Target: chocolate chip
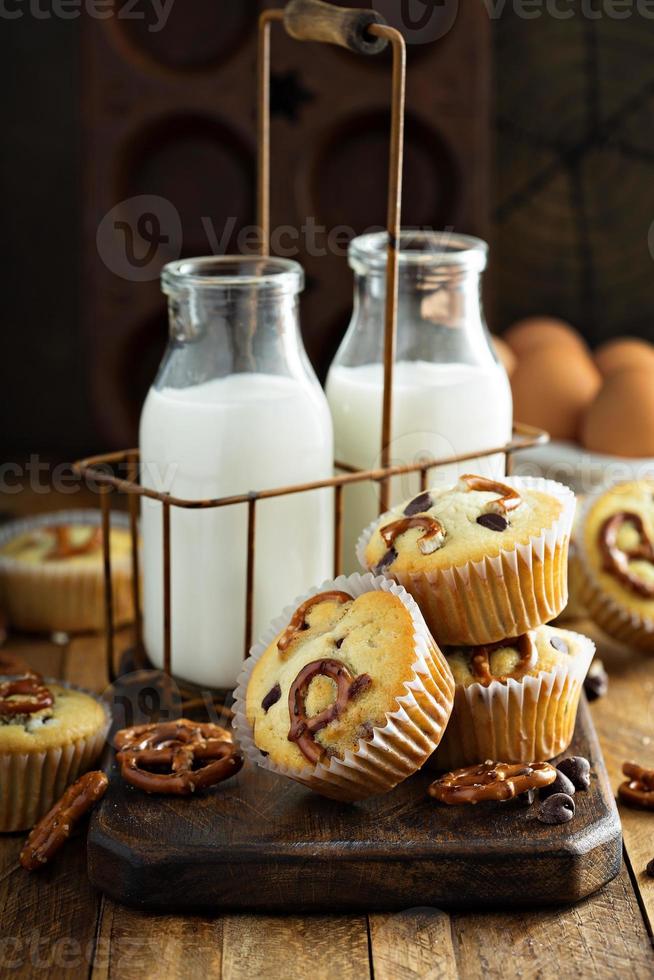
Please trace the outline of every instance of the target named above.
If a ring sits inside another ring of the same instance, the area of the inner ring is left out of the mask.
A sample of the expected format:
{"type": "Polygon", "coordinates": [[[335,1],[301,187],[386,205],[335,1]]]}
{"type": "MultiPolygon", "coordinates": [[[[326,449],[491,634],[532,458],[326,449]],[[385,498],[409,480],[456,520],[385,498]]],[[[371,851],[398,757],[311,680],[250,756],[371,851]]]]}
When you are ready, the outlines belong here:
{"type": "Polygon", "coordinates": [[[545,799],[557,793],[565,794],[572,797],[575,793],[575,786],[565,773],[557,770],[555,781],[540,790],[540,798],[545,799]]]}
{"type": "Polygon", "coordinates": [[[560,762],[556,768],[571,780],[576,790],[584,791],[588,789],[590,785],[590,765],[587,759],[580,757],[568,757],[560,762]]]}
{"type": "Polygon", "coordinates": [[[262,709],[267,713],[272,706],[280,700],[281,696],[281,689],[278,682],[265,696],[262,701],[261,704],[262,709]]]}
{"type": "Polygon", "coordinates": [[[575,803],[571,796],[564,793],[558,793],[549,797],[541,803],[537,818],[542,822],[548,824],[561,824],[567,822],[573,818],[575,813],[575,803]]]}
{"type": "Polygon", "coordinates": [[[391,565],[397,556],[397,552],[394,547],[387,551],[378,564],[374,567],[373,571],[376,575],[380,574],[391,565]]]}
{"type": "Polygon", "coordinates": [[[413,516],[427,511],[433,506],[433,502],[431,496],[428,492],[423,492],[412,500],[406,506],[403,512],[405,516],[413,516]]]}
{"type": "Polygon", "coordinates": [[[556,650],[561,653],[565,654],[569,654],[569,649],[567,644],[561,637],[555,636],[550,639],[550,645],[556,650]]]}
{"type": "Polygon", "coordinates": [[[601,660],[594,660],[591,664],[587,675],[584,682],[584,690],[589,701],[593,701],[605,695],[608,691],[608,675],[601,660]]]}
{"type": "Polygon", "coordinates": [[[477,519],[478,524],[492,531],[501,532],[505,531],[508,526],[508,522],[502,515],[490,512],[492,513],[481,514],[477,519]]]}
{"type": "Polygon", "coordinates": [[[654,877],[654,859],[653,859],[648,862],[648,863],[646,867],[646,874],[650,877],[654,877]]]}
{"type": "Polygon", "coordinates": [[[349,688],[348,696],[349,700],[353,700],[356,698],[372,684],[372,680],[368,674],[359,674],[353,681],[349,688]]]}

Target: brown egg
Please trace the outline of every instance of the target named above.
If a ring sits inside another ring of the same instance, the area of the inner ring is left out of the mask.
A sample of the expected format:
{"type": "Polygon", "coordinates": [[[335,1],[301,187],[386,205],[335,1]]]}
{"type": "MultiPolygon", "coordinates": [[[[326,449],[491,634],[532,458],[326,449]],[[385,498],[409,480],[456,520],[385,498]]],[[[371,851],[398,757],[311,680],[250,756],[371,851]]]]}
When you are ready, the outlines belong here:
{"type": "Polygon", "coordinates": [[[518,321],[506,330],[502,336],[505,341],[519,358],[534,350],[549,346],[553,346],[559,349],[568,349],[572,348],[587,353],[588,348],[580,334],[569,324],[559,319],[545,316],[535,316],[518,321]]]}
{"type": "Polygon", "coordinates": [[[511,379],[514,404],[514,416],[518,421],[546,429],[554,439],[576,440],[583,413],[596,395],[601,383],[601,377],[591,358],[583,351],[569,347],[563,350],[551,346],[532,351],[519,359],[517,367],[511,379]]]}
{"type": "Polygon", "coordinates": [[[496,354],[500,361],[503,365],[509,377],[513,374],[517,364],[517,359],[515,354],[505,341],[501,338],[493,335],[491,339],[496,354]]]}
{"type": "Polygon", "coordinates": [[[581,441],[586,450],[626,457],[654,457],[654,366],[643,366],[624,369],[611,375],[604,383],[598,395],[586,411],[581,428],[581,441]]]}
{"type": "Polygon", "coordinates": [[[595,352],[595,361],[600,371],[605,378],[613,373],[624,368],[645,366],[650,364],[654,367],[654,346],[643,340],[635,338],[627,337],[623,338],[616,338],[600,346],[595,352]]]}

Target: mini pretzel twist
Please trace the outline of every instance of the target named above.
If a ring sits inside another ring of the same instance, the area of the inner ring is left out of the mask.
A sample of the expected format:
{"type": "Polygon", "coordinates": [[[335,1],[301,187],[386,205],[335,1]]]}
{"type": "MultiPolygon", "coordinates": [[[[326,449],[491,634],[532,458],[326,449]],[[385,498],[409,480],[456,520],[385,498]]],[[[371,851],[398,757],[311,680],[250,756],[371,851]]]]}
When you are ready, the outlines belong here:
{"type": "Polygon", "coordinates": [[[72,544],[71,528],[66,525],[58,525],[47,529],[54,538],[53,545],[46,555],[46,560],[61,560],[89,554],[99,549],[102,543],[102,531],[100,527],[96,528],[83,543],[76,545],[72,544]]]}
{"type": "Polygon", "coordinates": [[[315,595],[300,605],[293,615],[286,629],[276,644],[280,653],[285,653],[298,632],[306,628],[306,617],[308,613],[314,606],[327,601],[337,602],[342,604],[352,601],[352,596],[342,591],[334,590],[315,595]]]}
{"type": "Polygon", "coordinates": [[[308,761],[315,764],[321,760],[325,751],[314,739],[315,734],[341,715],[348,702],[354,699],[373,682],[368,674],[360,674],[355,678],[341,661],[334,659],[312,661],[300,671],[289,690],[288,703],[291,724],[287,739],[297,743],[299,749],[308,761]],[[308,719],[306,712],[306,699],[311,682],[319,675],[330,677],[336,683],[337,693],[335,701],[321,712],[308,719]]]}
{"type": "Polygon", "coordinates": [[[9,717],[32,714],[52,706],[55,701],[51,691],[43,682],[43,678],[38,674],[29,672],[23,676],[0,683],[0,716],[9,717]]]}
{"type": "Polygon", "coordinates": [[[418,540],[418,547],[422,554],[431,554],[443,545],[446,535],[445,530],[441,522],[435,518],[427,515],[404,518],[389,524],[380,529],[380,533],[387,547],[391,550],[396,539],[407,531],[413,528],[421,528],[424,532],[418,540]]]}
{"type": "Polygon", "coordinates": [[[428,791],[430,796],[447,805],[474,804],[483,801],[507,801],[529,790],[543,787],[553,783],[556,778],[556,769],[547,763],[496,763],[488,761],[483,764],[464,768],[448,773],[431,784],[428,791]]]}
{"type": "Polygon", "coordinates": [[[36,870],[44,866],[60,849],[71,835],[76,825],[103,797],[109,784],[105,772],[95,771],[85,774],[69,787],[58,802],[34,828],[29,835],[19,858],[21,866],[30,871],[36,870]]]}
{"type": "Polygon", "coordinates": [[[599,534],[599,544],[603,559],[604,569],[616,577],[625,586],[638,594],[648,598],[654,597],[654,583],[645,582],[633,573],[629,566],[629,560],[642,559],[654,565],[654,546],[646,530],[642,516],[633,512],[620,512],[608,517],[602,524],[599,534]],[[626,549],[618,547],[618,535],[623,526],[628,523],[634,524],[639,537],[639,542],[634,548],[626,549]]]}
{"type": "Polygon", "coordinates": [[[498,500],[488,502],[484,512],[505,514],[516,509],[522,502],[522,498],[517,490],[505,484],[475,475],[467,474],[459,477],[459,488],[468,491],[479,491],[499,494],[498,500]]]}
{"type": "Polygon", "coordinates": [[[538,656],[538,652],[532,638],[526,633],[516,639],[510,639],[474,648],[471,658],[471,669],[476,678],[477,682],[485,686],[496,680],[500,682],[505,682],[510,678],[519,679],[534,666],[538,656]],[[494,651],[508,646],[515,646],[519,652],[520,658],[513,671],[504,675],[493,675],[490,664],[490,656],[494,651]]]}
{"type": "Polygon", "coordinates": [[[631,762],[625,762],[622,768],[623,774],[629,778],[618,787],[618,798],[627,805],[648,809],[654,809],[654,770],[649,770],[631,762]]]}
{"type": "Polygon", "coordinates": [[[188,795],[229,778],[240,770],[244,761],[236,751],[231,734],[225,729],[211,723],[197,723],[183,718],[176,721],[136,726],[118,731],[114,737],[123,780],[147,793],[174,795],[188,795]],[[194,767],[198,761],[206,761],[205,765],[194,767]],[[170,769],[170,772],[155,771],[163,768],[170,769]]]}

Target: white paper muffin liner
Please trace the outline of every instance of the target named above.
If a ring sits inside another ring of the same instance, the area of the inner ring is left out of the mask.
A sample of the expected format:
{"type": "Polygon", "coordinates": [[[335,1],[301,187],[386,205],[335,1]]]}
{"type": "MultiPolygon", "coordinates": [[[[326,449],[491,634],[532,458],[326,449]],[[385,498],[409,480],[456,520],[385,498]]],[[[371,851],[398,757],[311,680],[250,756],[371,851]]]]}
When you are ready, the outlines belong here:
{"type": "MultiPolygon", "coordinates": [[[[501,481],[519,490],[535,490],[555,496],[562,504],[561,514],[550,526],[531,538],[527,544],[517,544],[492,558],[487,557],[452,567],[421,572],[390,571],[384,573],[401,584],[417,601],[433,636],[440,645],[481,645],[520,635],[555,618],[566,606],[568,599],[567,570],[568,550],[575,509],[575,496],[569,488],[555,481],[526,477],[506,477],[501,481]]],[[[362,567],[366,569],[365,550],[375,530],[387,514],[371,523],[363,532],[357,544],[357,557],[362,567]]]]}
{"type": "Polygon", "coordinates": [[[23,753],[3,752],[0,748],[0,833],[29,830],[48,812],[61,797],[65,789],[81,775],[92,768],[102,754],[110,724],[110,713],[107,704],[90,692],[64,681],[47,678],[45,683],[80,691],[101,704],[105,713],[105,721],[98,731],[64,746],[43,751],[23,753]]]}
{"type": "Polygon", "coordinates": [[[298,598],[276,619],[252,649],[237,682],[234,709],[234,728],[245,756],[253,763],[267,770],[293,779],[328,797],[349,802],[386,792],[418,770],[433,752],[441,739],[452,709],[454,683],[449,667],[429,632],[417,605],[401,586],[381,576],[352,574],[327,581],[298,598]],[[371,739],[360,739],[356,749],[346,751],[343,759],[332,757],[328,762],[306,767],[301,770],[275,764],[260,752],[254,741],[252,728],[246,716],[246,693],[253,668],[276,637],[285,627],[298,606],[313,595],[334,589],[348,592],[355,598],[369,591],[386,591],[398,596],[411,615],[414,627],[415,655],[411,676],[404,684],[406,694],[397,699],[398,709],[386,713],[386,725],[374,727],[371,739]]]}
{"type": "Polygon", "coordinates": [[[591,619],[609,636],[618,641],[649,653],[654,653],[654,618],[648,617],[630,609],[604,590],[597,577],[589,555],[586,549],[584,530],[590,510],[600,496],[604,495],[609,488],[605,487],[601,492],[593,495],[586,500],[581,514],[576,553],[578,559],[579,581],[579,598],[591,619]]]}
{"type": "MultiPolygon", "coordinates": [[[[28,631],[49,631],[76,632],[103,629],[105,616],[104,595],[104,569],[101,561],[94,566],[71,563],[44,563],[30,564],[0,553],[0,599],[11,624],[18,629],[28,631]]],[[[14,521],[0,528],[0,549],[16,536],[46,527],[73,523],[99,527],[102,515],[96,510],[72,510],[51,513],[14,521]]],[[[132,567],[130,554],[116,559],[112,554],[112,569],[114,620],[116,627],[133,621],[133,606],[131,584],[132,567]]],[[[120,513],[111,513],[111,527],[129,528],[129,517],[120,513]]]]}
{"type": "Polygon", "coordinates": [[[579,700],[584,680],[595,652],[595,645],[589,637],[574,633],[577,644],[576,653],[551,671],[542,671],[536,676],[527,676],[519,680],[510,678],[505,682],[493,681],[487,686],[477,683],[468,686],[456,685],[454,711],[444,737],[429,764],[430,768],[450,770],[490,760],[498,762],[525,762],[548,761],[566,750],[573,736],[579,700]]]}

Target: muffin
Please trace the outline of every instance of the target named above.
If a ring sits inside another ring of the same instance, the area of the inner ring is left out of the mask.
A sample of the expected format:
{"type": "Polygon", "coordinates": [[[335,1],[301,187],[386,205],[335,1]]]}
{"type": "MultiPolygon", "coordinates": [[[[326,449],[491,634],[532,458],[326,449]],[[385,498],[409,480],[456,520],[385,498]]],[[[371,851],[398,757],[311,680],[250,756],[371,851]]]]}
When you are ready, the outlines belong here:
{"type": "Polygon", "coordinates": [[[582,602],[581,595],[583,587],[583,577],[581,569],[581,562],[579,556],[579,539],[581,532],[581,517],[584,507],[584,497],[577,497],[575,513],[570,540],[568,560],[568,603],[558,618],[557,622],[568,622],[581,619],[588,618],[588,613],[582,602]]]}
{"type": "Polygon", "coordinates": [[[466,474],[454,486],[431,489],[391,510],[368,527],[359,541],[357,552],[360,562],[374,573],[394,578],[417,600],[431,633],[440,645],[477,645],[519,635],[556,617],[567,604],[567,567],[569,539],[574,510],[574,495],[567,487],[549,480],[525,478],[507,478],[501,483],[466,474]]]}
{"type": "Polygon", "coordinates": [[[252,650],[240,677],[235,697],[235,727],[246,756],[264,768],[290,777],[329,797],[350,802],[387,791],[419,769],[438,745],[452,710],[454,685],[448,666],[426,627],[416,603],[401,587],[381,577],[350,575],[322,585],[289,607],[252,650]]]}
{"type": "Polygon", "coordinates": [[[102,750],[109,724],[108,712],[101,702],[86,692],[59,682],[44,681],[38,674],[31,673],[22,676],[0,678],[0,832],[24,830],[33,826],[58,800],[67,786],[95,764],[102,750]]]}
{"type": "MultiPolygon", "coordinates": [[[[0,530],[0,601],[12,625],[18,630],[75,632],[103,629],[105,619],[102,538],[98,511],[80,511],[58,513],[11,523],[0,530]]],[[[116,516],[111,529],[111,545],[114,621],[116,627],[133,621],[133,605],[131,585],[131,533],[126,523],[122,524],[116,516]]]]}
{"type": "Polygon", "coordinates": [[[583,512],[578,543],[581,581],[580,596],[591,617],[609,635],[623,643],[654,653],[654,480],[641,479],[617,484],[589,500],[583,512]]]}
{"type": "Polygon", "coordinates": [[[449,648],[444,652],[456,683],[454,708],[447,730],[431,764],[440,769],[455,769],[489,760],[507,762],[529,762],[550,760],[565,750],[572,739],[580,694],[595,648],[591,639],[577,633],[547,626],[541,626],[520,637],[485,646],[449,648]]]}

